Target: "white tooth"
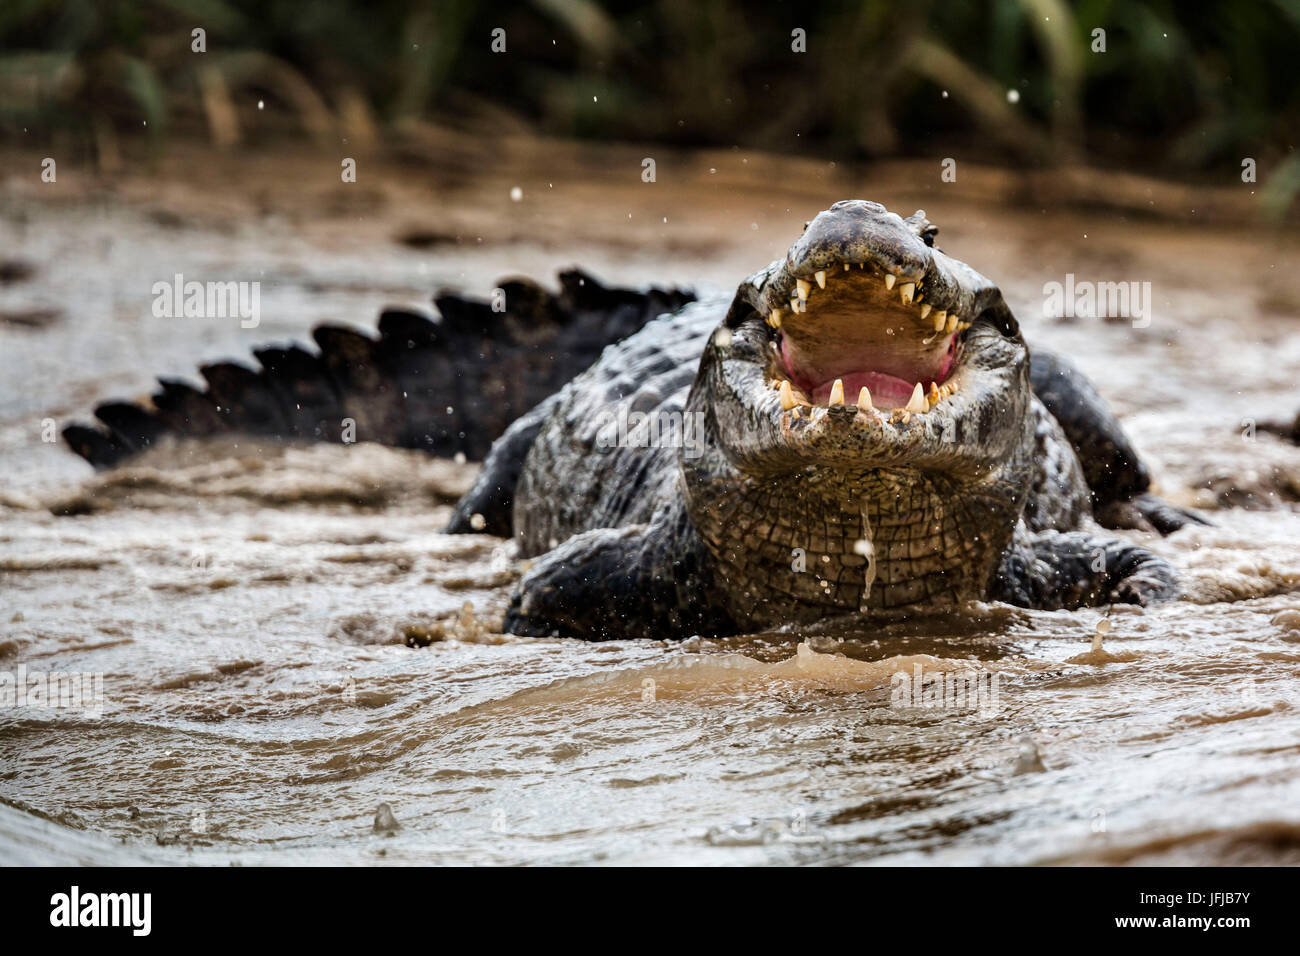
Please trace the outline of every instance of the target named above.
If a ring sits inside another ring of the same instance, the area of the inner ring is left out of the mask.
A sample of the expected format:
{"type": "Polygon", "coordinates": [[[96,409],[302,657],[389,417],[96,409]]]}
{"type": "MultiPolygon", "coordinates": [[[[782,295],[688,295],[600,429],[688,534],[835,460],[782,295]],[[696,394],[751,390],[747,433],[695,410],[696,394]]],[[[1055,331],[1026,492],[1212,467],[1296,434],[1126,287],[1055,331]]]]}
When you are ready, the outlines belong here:
{"type": "Polygon", "coordinates": [[[915,290],[915,283],[907,282],[900,285],[900,293],[901,301],[905,304],[909,304],[913,301],[915,290]]]}
{"type": "Polygon", "coordinates": [[[773,309],[769,318],[769,324],[774,328],[780,328],[781,322],[781,311],[778,309],[773,309]]]}
{"type": "Polygon", "coordinates": [[[886,288],[892,290],[896,281],[896,277],[892,274],[886,273],[884,277],[886,288]]]}
{"type": "Polygon", "coordinates": [[[794,407],[797,404],[793,395],[793,391],[789,381],[785,380],[781,383],[779,396],[782,408],[787,411],[794,407]]]}
{"type": "Polygon", "coordinates": [[[815,279],[820,289],[825,289],[827,274],[824,270],[815,272],[815,279]]]}
{"type": "Polygon", "coordinates": [[[846,272],[850,271],[851,267],[850,263],[845,262],[844,264],[843,262],[843,268],[846,272]]]}
{"type": "Polygon", "coordinates": [[[936,332],[943,331],[947,323],[947,312],[944,310],[940,310],[935,313],[934,324],[934,328],[936,332]]]}
{"type": "Polygon", "coordinates": [[[918,382],[915,386],[914,390],[905,408],[905,411],[915,413],[923,413],[929,410],[929,406],[924,394],[921,384],[918,382]]]}
{"type": "Polygon", "coordinates": [[[921,306],[920,312],[920,316],[923,321],[929,314],[932,310],[932,305],[926,304],[921,306]]]}
{"type": "Polygon", "coordinates": [[[946,328],[948,333],[955,332],[958,324],[958,317],[955,313],[948,315],[946,328]]]}
{"type": "Polygon", "coordinates": [[[836,379],[833,384],[829,394],[828,405],[839,405],[844,404],[844,393],[842,379],[836,379]]]}
{"type": "Polygon", "coordinates": [[[865,385],[860,390],[857,402],[858,408],[864,411],[870,411],[873,407],[869,390],[865,385]]]}
{"type": "Polygon", "coordinates": [[[797,299],[791,299],[790,302],[791,312],[797,314],[801,312],[800,305],[800,301],[797,299]]]}
{"type": "Polygon", "coordinates": [[[806,300],[811,290],[811,284],[805,280],[801,279],[797,279],[796,285],[798,298],[801,300],[806,300]]]}
{"type": "Polygon", "coordinates": [[[865,269],[865,262],[861,262],[858,264],[860,269],[865,269]]]}

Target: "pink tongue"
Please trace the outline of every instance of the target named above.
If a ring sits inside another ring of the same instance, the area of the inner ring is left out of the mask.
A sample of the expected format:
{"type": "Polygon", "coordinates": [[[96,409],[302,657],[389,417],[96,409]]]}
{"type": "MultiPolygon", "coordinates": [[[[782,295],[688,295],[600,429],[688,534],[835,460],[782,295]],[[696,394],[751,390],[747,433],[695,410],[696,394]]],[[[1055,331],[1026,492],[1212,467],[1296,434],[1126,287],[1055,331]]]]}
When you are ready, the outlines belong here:
{"type": "Polygon", "coordinates": [[[909,380],[883,371],[859,371],[852,368],[855,358],[846,354],[815,369],[803,364],[787,339],[783,337],[781,347],[782,358],[793,384],[809,395],[814,404],[828,403],[830,391],[836,377],[842,379],[846,404],[856,403],[860,388],[868,387],[874,407],[888,409],[905,407],[919,381],[924,392],[928,392],[930,382],[942,385],[951,372],[955,360],[956,336],[949,336],[946,351],[936,357],[928,359],[913,371],[904,373],[918,376],[909,380]],[[837,372],[836,365],[845,370],[837,372]]]}
{"type": "MultiPolygon", "coordinates": [[[[842,377],[845,404],[855,404],[860,390],[864,386],[869,389],[873,405],[882,408],[900,408],[906,406],[916,384],[882,372],[867,371],[846,373],[842,377]]],[[[813,404],[823,404],[828,402],[833,380],[817,385],[811,396],[813,404]]],[[[923,383],[923,388],[928,388],[928,383],[923,383]]]]}

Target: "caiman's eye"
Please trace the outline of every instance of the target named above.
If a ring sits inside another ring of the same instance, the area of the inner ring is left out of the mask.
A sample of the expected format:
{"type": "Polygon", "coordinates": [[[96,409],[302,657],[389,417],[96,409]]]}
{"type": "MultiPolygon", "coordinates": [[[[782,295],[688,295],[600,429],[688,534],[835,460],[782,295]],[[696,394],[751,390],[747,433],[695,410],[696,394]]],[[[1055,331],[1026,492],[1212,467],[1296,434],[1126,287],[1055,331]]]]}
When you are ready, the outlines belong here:
{"type": "Polygon", "coordinates": [[[929,225],[921,233],[921,237],[924,243],[933,249],[938,230],[937,226],[929,225]]]}
{"type": "Polygon", "coordinates": [[[976,322],[984,321],[993,325],[1004,337],[1013,338],[1019,334],[1019,323],[1005,305],[986,308],[977,318],[976,322]]]}

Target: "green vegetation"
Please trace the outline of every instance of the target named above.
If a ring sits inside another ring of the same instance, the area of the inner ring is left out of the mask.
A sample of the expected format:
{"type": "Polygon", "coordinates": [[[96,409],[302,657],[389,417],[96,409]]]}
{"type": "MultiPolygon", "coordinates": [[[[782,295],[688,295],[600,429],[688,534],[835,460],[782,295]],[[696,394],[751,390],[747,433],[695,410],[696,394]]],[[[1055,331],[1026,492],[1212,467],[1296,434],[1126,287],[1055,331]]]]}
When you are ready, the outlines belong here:
{"type": "Polygon", "coordinates": [[[103,156],[129,131],[160,138],[180,131],[205,133],[221,146],[272,131],[274,117],[289,118],[315,137],[376,134],[409,122],[532,130],[551,135],[797,151],[812,148],[843,156],[905,155],[947,143],[978,149],[1004,161],[1045,164],[1080,158],[1171,172],[1237,168],[1245,155],[1275,167],[1291,156],[1300,120],[1300,0],[1214,0],[1197,4],[1158,0],[964,0],[931,3],[841,2],[742,5],[734,0],[537,0],[515,4],[441,0],[6,0],[0,8],[0,136],[29,143],[69,136],[103,156]],[[207,53],[192,52],[192,29],[205,29],[207,53]],[[807,53],[792,52],[792,31],[805,29],[807,53]],[[505,29],[506,53],[492,52],[492,30],[505,29]],[[1105,29],[1105,52],[1093,52],[1096,28],[1105,29]]]}

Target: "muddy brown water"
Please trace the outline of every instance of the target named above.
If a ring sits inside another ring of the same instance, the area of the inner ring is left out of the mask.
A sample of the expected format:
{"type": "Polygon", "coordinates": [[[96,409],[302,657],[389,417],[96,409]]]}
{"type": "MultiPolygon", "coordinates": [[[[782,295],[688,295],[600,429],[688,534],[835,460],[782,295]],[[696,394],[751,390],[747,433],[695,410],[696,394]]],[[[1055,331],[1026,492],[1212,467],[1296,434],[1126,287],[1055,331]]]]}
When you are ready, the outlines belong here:
{"type": "Polygon", "coordinates": [[[1300,408],[1300,279],[1295,235],[1251,228],[989,204],[949,184],[729,153],[683,159],[655,184],[639,183],[637,153],[579,151],[573,162],[499,163],[465,185],[414,167],[378,167],[349,195],[308,157],[264,158],[208,168],[199,188],[193,156],[105,182],[71,169],[45,192],[34,175],[5,182],[0,249],[32,266],[0,287],[0,674],[102,674],[102,701],[93,706],[0,709],[0,859],[19,862],[760,863],[1300,862],[1300,450],[1250,427],[1300,408]],[[373,446],[282,447],[245,442],[168,447],[103,476],[41,434],[107,398],[147,393],[153,373],[190,376],[199,360],[244,356],[253,345],[299,337],[323,319],[370,327],[383,304],[421,305],[442,284],[485,293],[502,273],[545,277],[576,261],[608,279],[728,286],[782,252],[803,221],[833,200],[876,197],[904,214],[923,206],[941,227],[940,245],[998,280],[1031,339],[1071,353],[1117,409],[1172,501],[1203,508],[1216,525],[1143,540],[1181,568],[1185,597],[1154,609],[1115,608],[1101,651],[1090,649],[1103,609],[1045,614],[988,604],[946,618],[878,627],[850,620],[734,639],[595,644],[502,636],[501,613],[520,568],[509,542],[438,532],[475,467],[373,446]],[[176,273],[199,278],[261,280],[262,324],[152,317],[150,287],[176,273]],[[1044,282],[1076,280],[1151,282],[1151,324],[1042,318],[1044,282]],[[977,675],[988,692],[977,707],[898,700],[895,673],[977,675]],[[399,826],[375,829],[379,804],[388,804],[399,826]]]}

